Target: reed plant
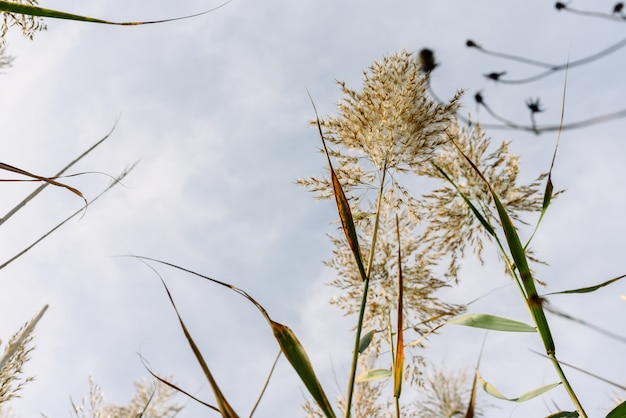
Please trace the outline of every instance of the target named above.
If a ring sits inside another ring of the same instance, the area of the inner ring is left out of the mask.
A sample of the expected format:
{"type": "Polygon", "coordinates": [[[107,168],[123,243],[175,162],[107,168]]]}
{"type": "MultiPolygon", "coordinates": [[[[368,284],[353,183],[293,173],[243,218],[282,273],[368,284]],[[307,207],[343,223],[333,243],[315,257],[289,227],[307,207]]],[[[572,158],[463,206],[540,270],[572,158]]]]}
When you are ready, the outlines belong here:
{"type": "MultiPolygon", "coordinates": [[[[480,386],[493,397],[518,402],[527,401],[562,386],[568,395],[572,405],[549,416],[554,417],[588,417],[584,407],[584,393],[573,388],[557,356],[557,346],[546,312],[557,312],[548,301],[550,295],[588,293],[617,282],[622,276],[583,288],[540,295],[531,265],[539,260],[531,253],[531,239],[522,243],[519,230],[528,214],[535,214],[535,231],[558,192],[554,192],[550,169],[526,185],[518,180],[520,158],[510,152],[508,141],[494,147],[479,126],[461,127],[457,120],[459,93],[446,103],[435,102],[428,94],[428,71],[412,53],[402,50],[374,62],[364,73],[363,88],[356,90],[338,81],[343,97],[338,104],[338,114],[321,118],[311,103],[316,116],[312,123],[318,132],[328,175],[301,179],[296,182],[314,193],[317,198],[334,200],[342,228],[340,234],[332,237],[333,255],[326,263],[338,276],[331,282],[342,294],[330,302],[355,318],[354,343],[345,395],[331,403],[302,344],[288,326],[273,320],[268,310],[242,289],[169,262],[136,255],[160,277],[186,339],[215,397],[215,404],[196,399],[179,386],[147,369],[159,382],[194,399],[224,417],[238,417],[181,316],[157,265],[169,266],[234,291],[256,307],[279,345],[279,357],[284,356],[299,376],[311,397],[303,407],[308,417],[447,416],[484,417],[484,409],[477,405],[477,391],[480,386]],[[478,361],[473,381],[435,372],[433,379],[425,373],[424,340],[449,323],[501,332],[526,332],[536,334],[555,373],[556,382],[533,389],[515,398],[508,398],[480,376],[478,361]],[[508,279],[519,289],[520,302],[528,312],[530,324],[484,313],[471,312],[471,302],[459,305],[441,300],[436,291],[461,281],[460,266],[470,253],[481,260],[486,247],[498,250],[508,279]],[[407,384],[411,388],[431,387],[433,395],[421,404],[402,403],[407,384]],[[425,191],[413,189],[415,184],[435,185],[425,191]]],[[[45,311],[46,307],[8,343],[0,363],[0,403],[16,395],[28,379],[19,380],[22,364],[26,362],[32,330],[45,311]]],[[[19,25],[27,36],[44,28],[39,18],[47,17],[109,24],[113,22],[39,8],[34,0],[23,2],[0,2],[4,18],[3,35],[9,25],[19,25]]],[[[102,396],[96,385],[90,382],[92,416],[161,416],[147,413],[152,397],[139,399],[142,410],[98,406],[102,396]]],[[[0,168],[54,186],[63,187],[82,197],[82,193],[58,180],[62,174],[47,178],[3,163],[0,168]]],[[[626,402],[620,401],[605,417],[626,417],[626,402]]],[[[85,403],[73,406],[75,416],[87,416],[85,403]]],[[[249,415],[253,415],[267,383],[249,415]]],[[[155,22],[129,22],[113,24],[142,24],[155,22]]],[[[167,413],[179,413],[175,405],[167,413]]],[[[144,385],[137,392],[148,393],[144,385]]]]}
{"type": "MultiPolygon", "coordinates": [[[[508,141],[494,147],[479,126],[462,128],[455,117],[461,92],[444,104],[433,101],[427,92],[429,72],[412,53],[403,50],[376,61],[364,72],[362,89],[356,90],[338,81],[343,97],[338,103],[338,114],[322,118],[317,115],[312,124],[317,128],[328,169],[328,176],[303,178],[296,182],[314,193],[317,198],[334,200],[342,227],[340,235],[332,236],[333,256],[325,264],[335,270],[337,277],[330,283],[342,292],[330,302],[356,318],[351,366],[344,395],[332,406],[301,343],[288,327],[272,320],[267,310],[242,289],[166,261],[137,256],[155,270],[154,263],[170,266],[230,289],[254,304],[267,321],[285,357],[298,374],[312,397],[304,406],[307,417],[438,416],[484,417],[485,409],[476,403],[478,387],[494,398],[523,403],[562,386],[572,402],[570,408],[552,413],[550,417],[588,417],[579,392],[572,387],[559,359],[546,312],[557,312],[548,301],[549,295],[587,293],[619,281],[623,276],[584,288],[541,295],[530,265],[541,261],[531,252],[531,239],[556,195],[552,181],[553,157],[551,168],[526,185],[519,182],[520,157],[511,153],[508,141]],[[462,391],[454,374],[438,374],[434,380],[425,376],[424,340],[448,324],[505,332],[535,333],[555,371],[555,381],[509,399],[479,375],[479,360],[473,381],[462,391]],[[461,262],[471,254],[481,260],[486,247],[497,250],[508,278],[517,288],[531,324],[486,313],[471,313],[470,302],[458,306],[438,298],[437,290],[459,283],[461,262]],[[419,390],[424,384],[432,389],[423,404],[402,403],[403,384],[419,390]],[[519,228],[532,228],[523,220],[535,214],[535,225],[528,242],[521,242],[519,228]],[[412,187],[421,178],[434,187],[416,196],[412,187]]],[[[227,418],[240,416],[231,407],[176,309],[182,329],[216,397],[217,405],[208,406],[227,418]]],[[[621,402],[608,413],[607,418],[626,417],[626,403],[621,402]]]]}

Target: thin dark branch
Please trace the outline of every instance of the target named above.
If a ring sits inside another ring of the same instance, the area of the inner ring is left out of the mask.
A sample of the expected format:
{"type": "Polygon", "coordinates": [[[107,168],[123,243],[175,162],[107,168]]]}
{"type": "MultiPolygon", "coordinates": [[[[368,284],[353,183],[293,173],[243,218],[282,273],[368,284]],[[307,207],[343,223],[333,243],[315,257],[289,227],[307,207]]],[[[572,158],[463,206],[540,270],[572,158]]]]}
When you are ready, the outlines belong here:
{"type": "Polygon", "coordinates": [[[612,14],[607,13],[591,11],[587,11],[574,9],[565,4],[561,2],[557,2],[555,5],[556,9],[560,11],[564,10],[571,13],[589,17],[594,17],[606,19],[613,21],[619,22],[623,22],[626,18],[622,11],[622,7],[617,7],[622,3],[618,3],[614,8],[614,10],[612,14]]]}
{"type": "Polygon", "coordinates": [[[477,44],[471,40],[466,41],[466,46],[472,48],[476,49],[484,54],[498,57],[506,59],[513,61],[518,61],[530,65],[551,69],[558,65],[535,60],[510,54],[501,52],[488,50],[477,44]]]}
{"type": "MultiPolygon", "coordinates": [[[[504,130],[519,130],[531,132],[537,135],[548,132],[554,132],[560,130],[567,130],[578,129],[618,119],[626,118],[626,109],[624,109],[603,115],[565,124],[541,125],[528,125],[516,123],[499,115],[490,108],[486,103],[482,95],[477,92],[476,99],[477,104],[481,106],[495,119],[503,123],[500,124],[484,124],[480,123],[480,126],[485,129],[504,130]]],[[[430,76],[427,77],[427,85],[429,93],[434,100],[440,104],[444,103],[436,94],[433,90],[430,81],[430,76]]],[[[479,124],[478,122],[465,117],[457,113],[457,119],[461,122],[471,126],[479,124]]]]}
{"type": "Polygon", "coordinates": [[[508,79],[498,78],[496,81],[503,84],[512,84],[516,85],[529,83],[546,77],[555,74],[568,68],[570,69],[576,67],[591,63],[613,53],[626,46],[626,37],[618,42],[596,53],[584,58],[568,63],[557,65],[543,72],[527,78],[519,79],[508,79]]]}

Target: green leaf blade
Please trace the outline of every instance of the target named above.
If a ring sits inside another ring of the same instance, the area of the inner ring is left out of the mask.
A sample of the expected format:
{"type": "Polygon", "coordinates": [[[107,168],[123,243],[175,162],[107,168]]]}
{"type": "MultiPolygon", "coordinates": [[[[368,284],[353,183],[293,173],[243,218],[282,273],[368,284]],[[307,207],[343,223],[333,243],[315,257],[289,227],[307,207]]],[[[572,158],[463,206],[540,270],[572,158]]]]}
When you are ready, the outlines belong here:
{"type": "Polygon", "coordinates": [[[270,324],[275,337],[280,346],[283,353],[299,376],[309,392],[313,397],[327,418],[335,418],[335,414],[325,394],[319,381],[316,376],[308,356],[305,351],[302,345],[289,327],[270,320],[270,324]]]}
{"type": "Polygon", "coordinates": [[[379,380],[387,378],[392,376],[392,371],[389,369],[373,369],[362,374],[355,380],[358,382],[365,382],[379,380]]]}
{"type": "Polygon", "coordinates": [[[508,332],[537,332],[536,328],[521,322],[502,317],[495,316],[487,314],[467,314],[448,321],[448,324],[460,325],[484,329],[508,332]]]}

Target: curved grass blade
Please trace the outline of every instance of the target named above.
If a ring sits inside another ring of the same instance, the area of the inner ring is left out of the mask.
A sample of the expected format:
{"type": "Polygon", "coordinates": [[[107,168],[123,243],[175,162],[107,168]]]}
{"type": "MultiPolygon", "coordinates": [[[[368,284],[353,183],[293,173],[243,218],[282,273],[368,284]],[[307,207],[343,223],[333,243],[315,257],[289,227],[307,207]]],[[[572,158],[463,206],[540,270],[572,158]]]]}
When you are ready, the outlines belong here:
{"type": "Polygon", "coordinates": [[[255,305],[268,322],[277,341],[283,353],[294,369],[327,418],[334,418],[336,417],[310,362],[307,354],[302,345],[291,330],[286,326],[272,320],[266,310],[253,298],[248,293],[241,289],[227,283],[220,281],[168,262],[143,256],[133,255],[129,256],[144,261],[150,261],[164,265],[183,271],[227,288],[242,296],[255,305]]]}
{"type": "Polygon", "coordinates": [[[480,381],[481,387],[490,395],[499,399],[514,402],[524,402],[534,398],[547,392],[552,389],[562,384],[559,382],[543,386],[540,387],[527,392],[515,398],[509,398],[504,395],[497,389],[491,384],[487,382],[479,375],[478,377],[480,381]]]}
{"type": "Polygon", "coordinates": [[[491,330],[510,332],[537,332],[536,328],[521,322],[501,317],[485,314],[469,314],[454,318],[446,322],[449,324],[460,325],[491,330]]]}
{"type": "Polygon", "coordinates": [[[528,264],[525,249],[522,245],[516,229],[496,192],[480,170],[452,139],[450,139],[460,153],[473,169],[481,178],[488,188],[497,210],[511,256],[518,271],[522,286],[521,290],[525,299],[526,304],[536,325],[546,351],[571,400],[582,417],[587,416],[577,396],[560,366],[555,355],[556,350],[555,345],[542,303],[536,289],[535,282],[528,264]]]}
{"type": "MultiPolygon", "coordinates": [[[[117,119],[112,128],[106,135],[77,157],[55,174],[52,178],[55,179],[61,176],[66,171],[92,151],[110,137],[117,124],[117,119]]],[[[43,183],[25,198],[8,212],[4,217],[0,218],[0,226],[5,222],[49,185],[48,181],[43,183]]]]}
{"type": "Polygon", "coordinates": [[[458,146],[454,141],[452,141],[461,154],[487,186],[494,201],[511,255],[520,275],[524,293],[527,304],[548,354],[554,354],[555,350],[555,346],[547,320],[546,316],[541,304],[535,302],[540,300],[524,249],[512,221],[494,189],[476,165],[458,146]]]}
{"type": "Polygon", "coordinates": [[[159,376],[154,372],[151,369],[148,365],[147,361],[140,354],[140,358],[144,365],[147,371],[156,379],[160,382],[175,390],[176,391],[181,393],[200,404],[205,406],[217,412],[221,412],[218,408],[199,399],[195,397],[188,392],[176,385],[159,376]]]}
{"type": "Polygon", "coordinates": [[[611,284],[626,277],[626,274],[609,280],[594,286],[587,287],[570,290],[555,292],[544,295],[545,296],[561,294],[577,294],[588,293],[593,292],[601,288],[611,284]]]}
{"type": "MultiPolygon", "coordinates": [[[[85,209],[86,206],[76,211],[55,226],[28,246],[23,249],[17,254],[0,265],[0,270],[1,270],[23,255],[39,243],[81,212],[85,209]]],[[[92,204],[108,191],[116,185],[120,183],[123,178],[135,167],[137,163],[135,163],[128,167],[116,178],[110,183],[110,185],[94,198],[88,202],[88,205],[92,204]]]]}
{"type": "Polygon", "coordinates": [[[70,186],[56,181],[52,178],[45,177],[34,174],[22,169],[0,162],[0,169],[11,172],[15,173],[40,181],[59,187],[64,188],[70,191],[80,197],[85,201],[87,205],[87,201],[80,191],[70,186]]]}
{"type": "Polygon", "coordinates": [[[622,418],[626,417],[626,401],[618,405],[617,407],[610,411],[606,418],[622,418]]]}
{"type": "Polygon", "coordinates": [[[173,21],[186,19],[199,16],[211,12],[224,6],[232,0],[230,0],[218,6],[203,12],[186,16],[162,20],[138,22],[115,22],[84,16],[64,12],[30,5],[4,1],[0,1],[0,12],[4,12],[21,14],[33,16],[85,22],[113,25],[130,26],[163,23],[173,21]]]}
{"type": "Polygon", "coordinates": [[[220,412],[224,418],[238,418],[238,416],[234,410],[230,405],[222,393],[217,383],[211,373],[199,349],[188,330],[178,310],[171,294],[164,280],[154,268],[148,264],[144,263],[158,275],[165,289],[177,316],[182,329],[192,351],[211,386],[219,408],[220,412]]]}
{"type": "Polygon", "coordinates": [[[367,281],[367,276],[362,259],[355,226],[354,221],[349,204],[338,178],[333,168],[328,149],[326,144],[315,104],[311,97],[311,101],[316,117],[316,121],[319,133],[327,160],[331,177],[334,194],[342,225],[346,238],[355,258],[359,272],[363,281],[367,281]]]}

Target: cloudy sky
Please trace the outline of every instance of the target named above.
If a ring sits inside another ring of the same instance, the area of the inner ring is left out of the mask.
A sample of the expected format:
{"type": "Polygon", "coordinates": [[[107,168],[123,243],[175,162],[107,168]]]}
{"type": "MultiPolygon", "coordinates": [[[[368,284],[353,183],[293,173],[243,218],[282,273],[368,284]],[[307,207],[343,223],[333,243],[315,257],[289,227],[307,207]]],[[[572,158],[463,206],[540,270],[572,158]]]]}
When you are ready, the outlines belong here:
{"type": "MultiPolygon", "coordinates": [[[[69,417],[70,402],[88,394],[89,373],[102,386],[106,401],[122,404],[132,395],[133,380],[147,375],[138,352],[162,375],[173,374],[176,383],[211,403],[213,396],[194,360],[159,279],[139,261],[116,255],[137,254],[166,260],[244,288],[264,305],[275,320],[289,325],[303,342],[331,398],[346,384],[354,321],[326,303],[336,291],[325,285],[335,274],[321,265],[332,249],[325,234],[335,232],[337,213],[330,202],[320,202],[293,184],[296,178],[325,172],[317,134],[307,123],[313,116],[307,88],[322,115],[334,112],[339,95],[335,78],[359,88],[363,69],[387,53],[432,47],[440,64],[432,75],[432,87],[439,97],[449,98],[459,89],[466,90],[463,112],[493,123],[483,108],[479,112],[471,97],[480,90],[490,106],[512,120],[527,124],[529,117],[523,101],[539,97],[546,111],[537,115],[538,124],[558,124],[565,74],[561,72],[529,85],[506,86],[487,81],[481,74],[504,70],[511,79],[534,75],[538,69],[479,54],[463,46],[468,37],[489,49],[514,53],[557,64],[586,57],[621,40],[621,23],[557,12],[551,2],[357,1],[233,1],[215,12],[189,20],[139,27],[119,27],[47,20],[48,30],[27,41],[14,29],[8,38],[8,53],[17,59],[0,77],[1,162],[50,176],[118,125],[108,140],[70,171],[99,171],[115,176],[131,163],[141,161],[123,182],[90,207],[82,219],[76,218],[0,272],[0,338],[4,341],[45,304],[51,305],[36,329],[36,348],[26,370],[37,378],[13,404],[17,416],[69,417]]],[[[553,205],[535,240],[535,251],[551,264],[537,271],[553,291],[592,285],[625,273],[624,192],[625,119],[563,133],[553,175],[555,187],[568,190],[553,205]]],[[[261,315],[242,298],[189,275],[158,266],[223,391],[240,415],[248,415],[278,349],[261,315]]],[[[490,334],[481,368],[483,376],[512,398],[537,386],[557,381],[551,366],[528,349],[541,350],[537,336],[490,334]]],[[[573,122],[624,109],[624,54],[620,52],[568,73],[565,122],[573,122]]],[[[561,359],[623,384],[626,376],[623,344],[560,318],[551,318],[561,359]]],[[[81,206],[81,200],[63,189],[49,188],[1,227],[0,254],[7,260],[81,206]]],[[[56,0],[45,0],[41,6],[117,21],[152,20],[195,13],[220,5],[205,0],[100,0],[71,4],[56,0]]],[[[551,302],[567,312],[625,336],[625,284],[618,284],[587,296],[554,297],[551,302]]],[[[522,178],[529,181],[548,168],[557,135],[490,129],[494,144],[510,138],[513,150],[522,156],[522,178]]],[[[484,333],[450,326],[429,342],[428,358],[451,367],[471,367],[476,359],[484,333]]],[[[281,363],[256,416],[300,416],[304,390],[285,361],[281,363]]],[[[470,260],[459,285],[441,295],[461,304],[509,283],[493,251],[485,268],[470,260]]],[[[571,405],[561,388],[521,406],[500,402],[490,416],[548,416],[553,401],[566,410],[571,405]]],[[[573,371],[567,371],[591,416],[601,416],[614,388],[573,371]]],[[[473,305],[472,310],[530,321],[511,285],[473,305]]],[[[32,183],[3,183],[0,210],[3,215],[35,187],[32,183]]],[[[110,180],[99,173],[66,180],[93,199],[110,180]]],[[[613,2],[577,0],[571,7],[611,11],[613,2]]],[[[185,399],[183,417],[205,416],[206,410],[185,399]]]]}

